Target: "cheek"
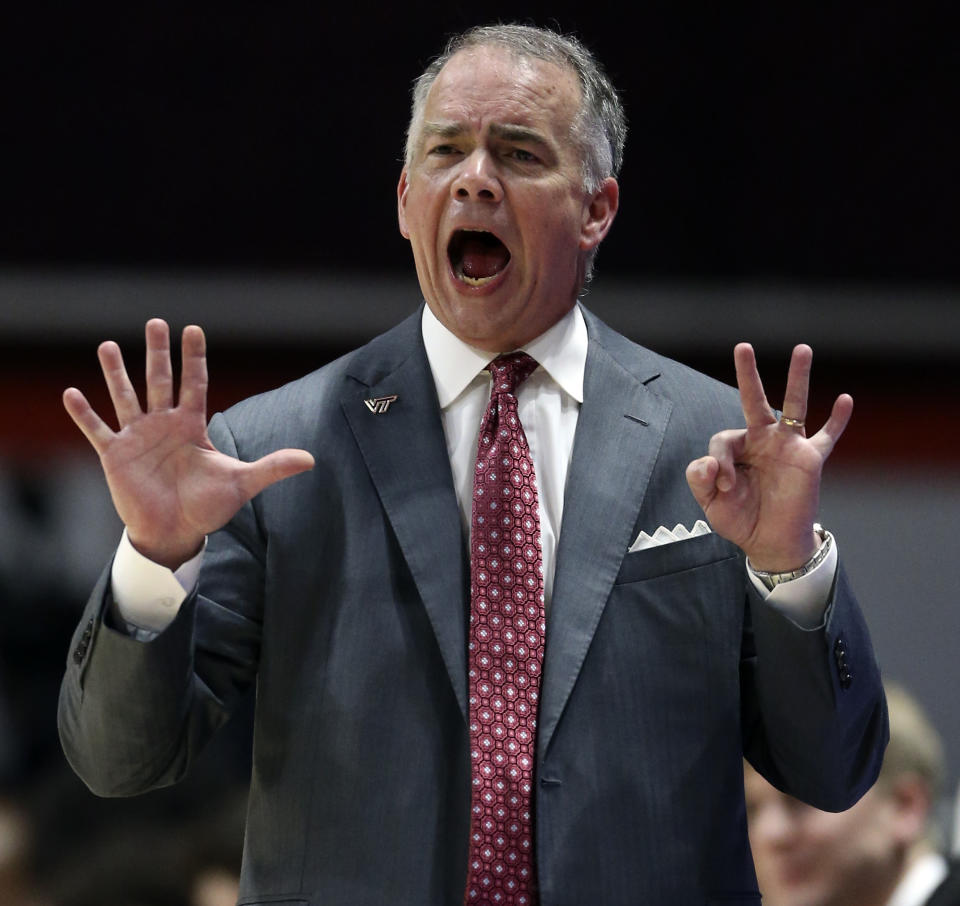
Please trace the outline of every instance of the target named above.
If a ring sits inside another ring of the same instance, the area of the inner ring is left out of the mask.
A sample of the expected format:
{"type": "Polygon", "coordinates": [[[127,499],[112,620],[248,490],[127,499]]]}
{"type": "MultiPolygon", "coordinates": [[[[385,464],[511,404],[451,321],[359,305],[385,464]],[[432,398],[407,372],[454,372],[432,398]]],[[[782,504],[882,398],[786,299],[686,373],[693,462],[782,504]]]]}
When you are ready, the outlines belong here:
{"type": "Polygon", "coordinates": [[[826,827],[812,830],[810,834],[811,843],[816,849],[821,876],[836,878],[843,878],[863,870],[864,866],[873,863],[869,853],[874,849],[875,841],[871,838],[875,836],[867,826],[849,825],[837,815],[829,814],[824,818],[835,819],[826,827]]]}
{"type": "Polygon", "coordinates": [[[566,250],[579,246],[582,223],[582,214],[579,206],[572,204],[568,198],[557,199],[556,204],[544,207],[538,210],[534,221],[541,245],[566,250]]]}
{"type": "Polygon", "coordinates": [[[437,242],[443,213],[442,205],[437,203],[437,199],[432,196],[420,198],[412,217],[407,216],[411,231],[414,232],[420,244],[426,248],[433,248],[437,242]]]}

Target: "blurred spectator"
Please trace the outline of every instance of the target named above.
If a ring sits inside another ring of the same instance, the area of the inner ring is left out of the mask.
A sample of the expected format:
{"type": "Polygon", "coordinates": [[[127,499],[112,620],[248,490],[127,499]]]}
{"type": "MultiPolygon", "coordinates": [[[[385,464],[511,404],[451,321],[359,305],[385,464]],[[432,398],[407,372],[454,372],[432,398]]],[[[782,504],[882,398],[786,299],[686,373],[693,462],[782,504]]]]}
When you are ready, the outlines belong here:
{"type": "Polygon", "coordinates": [[[55,719],[59,682],[77,612],[77,603],[116,541],[120,529],[99,475],[92,483],[86,460],[43,468],[0,461],[0,906],[234,906],[237,895],[250,757],[253,703],[252,695],[197,763],[196,770],[182,785],[133,800],[97,800],[70,771],[60,750],[55,719]]]}
{"type": "Polygon", "coordinates": [[[239,888],[239,879],[238,875],[224,869],[216,868],[208,868],[194,878],[190,893],[191,897],[190,906],[235,906],[238,898],[239,888]]]}
{"type": "MultiPolygon", "coordinates": [[[[211,800],[191,788],[190,795],[196,805],[189,804],[174,788],[131,799],[98,800],[64,767],[63,771],[50,775],[32,802],[38,846],[33,855],[34,872],[51,906],[224,906],[234,906],[237,898],[246,796],[245,787],[225,788],[211,800]]],[[[0,906],[13,906],[1,897],[0,906]]]]}
{"type": "Polygon", "coordinates": [[[820,811],[778,791],[749,766],[745,766],[745,786],[750,840],[764,906],[958,906],[960,902],[960,868],[947,862],[933,816],[945,773],[942,741],[915,700],[899,687],[887,686],[891,737],[880,776],[875,786],[852,808],[839,814],[820,811]]]}
{"type": "Polygon", "coordinates": [[[0,903],[4,906],[54,906],[51,902],[43,897],[35,882],[30,859],[34,835],[29,816],[17,803],[0,795],[0,903]]]}

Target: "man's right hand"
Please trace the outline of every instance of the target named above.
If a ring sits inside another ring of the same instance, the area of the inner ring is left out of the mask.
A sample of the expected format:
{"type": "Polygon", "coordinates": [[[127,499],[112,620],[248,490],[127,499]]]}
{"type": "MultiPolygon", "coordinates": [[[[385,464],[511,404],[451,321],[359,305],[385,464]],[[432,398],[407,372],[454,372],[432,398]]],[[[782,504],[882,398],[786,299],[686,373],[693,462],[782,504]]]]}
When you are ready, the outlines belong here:
{"type": "Polygon", "coordinates": [[[206,535],[223,526],[248,501],[270,484],[312,468],[315,460],[306,450],[282,449],[247,464],[215,450],[206,431],[207,375],[204,332],[196,325],[183,330],[181,386],[175,406],[168,324],[156,318],[146,324],[146,411],[142,410],[116,342],[104,342],[98,349],[99,360],[120,427],[116,432],[100,418],[80,391],[72,387],[63,392],[64,407],[99,455],[116,509],[135,548],[150,560],[174,569],[199,552],[206,535]]]}

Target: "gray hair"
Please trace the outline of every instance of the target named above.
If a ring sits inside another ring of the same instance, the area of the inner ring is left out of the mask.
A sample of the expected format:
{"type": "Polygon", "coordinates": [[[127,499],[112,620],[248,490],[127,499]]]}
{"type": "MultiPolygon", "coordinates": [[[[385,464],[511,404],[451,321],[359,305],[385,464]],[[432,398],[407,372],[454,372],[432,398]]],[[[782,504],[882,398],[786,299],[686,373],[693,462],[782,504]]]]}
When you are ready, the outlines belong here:
{"type": "Polygon", "coordinates": [[[605,178],[619,175],[627,129],[625,115],[617,93],[602,67],[589,50],[576,38],[545,29],[515,24],[477,26],[451,38],[442,53],[432,61],[414,83],[411,116],[407,131],[405,157],[408,167],[412,160],[416,132],[422,122],[429,91],[444,65],[460,51],[492,45],[506,48],[521,58],[540,59],[574,71],[581,85],[581,105],[572,127],[572,139],[579,145],[585,191],[592,194],[598,190],[605,178]]]}

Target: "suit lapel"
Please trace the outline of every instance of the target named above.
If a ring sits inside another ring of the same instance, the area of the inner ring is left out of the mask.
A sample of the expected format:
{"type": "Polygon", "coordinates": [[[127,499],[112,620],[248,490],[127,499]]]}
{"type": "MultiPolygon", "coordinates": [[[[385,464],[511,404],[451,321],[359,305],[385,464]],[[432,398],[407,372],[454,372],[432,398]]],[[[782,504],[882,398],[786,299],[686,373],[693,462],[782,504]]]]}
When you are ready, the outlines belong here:
{"type": "Polygon", "coordinates": [[[586,314],[591,337],[586,366],[584,394],[566,486],[553,595],[548,616],[547,641],[538,728],[538,753],[542,761],[579,673],[627,549],[663,438],[673,404],[647,390],[642,382],[655,374],[631,373],[613,357],[601,341],[609,330],[586,314]]]}
{"type": "MultiPolygon", "coordinates": [[[[624,340],[584,311],[590,333],[584,392],[566,490],[548,629],[538,736],[539,755],[543,758],[580,670],[631,538],[673,404],[647,390],[642,381],[654,376],[641,368],[629,370],[606,348],[624,340]]],[[[467,720],[466,629],[469,574],[460,519],[434,383],[423,347],[418,313],[356,353],[340,403],[425,606],[462,713],[467,720]],[[368,401],[397,395],[386,411],[372,412],[368,401]]]]}
{"type": "Polygon", "coordinates": [[[341,405],[424,604],[462,712],[467,715],[466,672],[466,612],[468,578],[460,517],[433,379],[423,346],[419,312],[357,354],[348,372],[355,382],[347,387],[341,399],[341,405]],[[373,401],[396,396],[385,411],[373,401]]]}

